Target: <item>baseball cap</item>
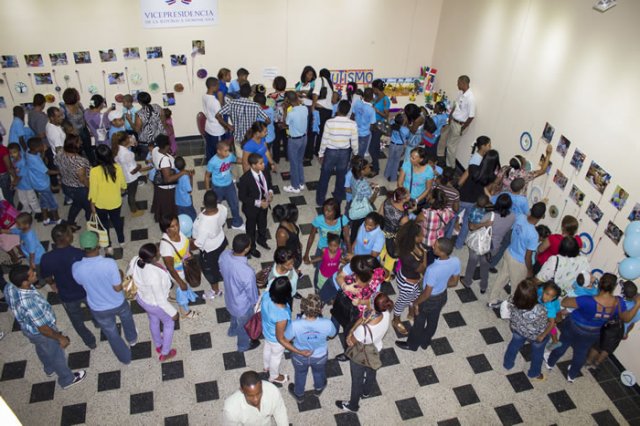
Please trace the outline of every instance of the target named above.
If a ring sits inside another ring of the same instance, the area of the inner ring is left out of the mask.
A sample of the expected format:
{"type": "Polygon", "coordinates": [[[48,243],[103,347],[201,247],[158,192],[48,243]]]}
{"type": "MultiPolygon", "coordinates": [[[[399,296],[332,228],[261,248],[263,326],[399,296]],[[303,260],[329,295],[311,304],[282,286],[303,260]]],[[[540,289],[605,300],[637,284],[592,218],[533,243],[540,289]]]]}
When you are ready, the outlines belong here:
{"type": "Polygon", "coordinates": [[[301,299],[301,310],[305,315],[313,317],[318,317],[322,312],[322,303],[319,295],[315,294],[310,294],[305,298],[301,299]]]}
{"type": "Polygon", "coordinates": [[[80,234],[79,242],[81,248],[86,249],[93,249],[97,247],[99,241],[98,236],[95,232],[91,231],[85,231],[80,234]]]}
{"type": "Polygon", "coordinates": [[[110,112],[109,111],[108,117],[109,121],[112,121],[116,119],[120,119],[123,118],[123,114],[122,110],[114,110],[110,112]]]}

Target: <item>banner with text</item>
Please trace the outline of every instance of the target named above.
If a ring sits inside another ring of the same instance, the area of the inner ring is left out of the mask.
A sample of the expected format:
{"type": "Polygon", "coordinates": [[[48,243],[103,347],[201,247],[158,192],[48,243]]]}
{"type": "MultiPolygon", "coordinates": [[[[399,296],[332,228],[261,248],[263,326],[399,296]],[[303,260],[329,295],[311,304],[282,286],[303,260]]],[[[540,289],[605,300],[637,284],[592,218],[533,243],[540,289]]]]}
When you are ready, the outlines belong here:
{"type": "Polygon", "coordinates": [[[360,85],[365,84],[371,84],[373,80],[373,69],[348,69],[346,70],[331,70],[331,76],[333,84],[340,86],[345,85],[350,82],[354,82],[360,85]]]}
{"type": "Polygon", "coordinates": [[[217,0],[141,0],[141,14],[143,27],[148,28],[180,27],[193,26],[203,26],[214,25],[218,20],[218,7],[217,0]]]}

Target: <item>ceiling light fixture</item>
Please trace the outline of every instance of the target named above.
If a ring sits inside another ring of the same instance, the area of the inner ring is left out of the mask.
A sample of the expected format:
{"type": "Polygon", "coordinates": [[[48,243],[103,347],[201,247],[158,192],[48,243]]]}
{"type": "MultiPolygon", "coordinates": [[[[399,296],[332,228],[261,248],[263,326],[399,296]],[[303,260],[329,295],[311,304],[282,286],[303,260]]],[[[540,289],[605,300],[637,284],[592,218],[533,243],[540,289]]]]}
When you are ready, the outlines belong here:
{"type": "Polygon", "coordinates": [[[617,5],[617,0],[598,0],[594,6],[592,7],[596,10],[600,12],[605,12],[613,7],[617,5]]]}

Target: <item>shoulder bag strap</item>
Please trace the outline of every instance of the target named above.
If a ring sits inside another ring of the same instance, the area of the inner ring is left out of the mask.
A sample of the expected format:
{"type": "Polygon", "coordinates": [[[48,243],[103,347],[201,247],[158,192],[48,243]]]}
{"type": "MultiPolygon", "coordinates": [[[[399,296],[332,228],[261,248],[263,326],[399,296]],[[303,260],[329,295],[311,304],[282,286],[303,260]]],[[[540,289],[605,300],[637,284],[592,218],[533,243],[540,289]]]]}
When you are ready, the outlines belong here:
{"type": "Polygon", "coordinates": [[[183,260],[183,258],[179,253],[174,244],[170,241],[166,239],[163,238],[160,240],[168,242],[174,250],[175,254],[179,257],[180,260],[183,260]]]}
{"type": "Polygon", "coordinates": [[[410,194],[412,190],[413,176],[413,166],[414,165],[410,164],[410,186],[409,190],[410,194]]]}

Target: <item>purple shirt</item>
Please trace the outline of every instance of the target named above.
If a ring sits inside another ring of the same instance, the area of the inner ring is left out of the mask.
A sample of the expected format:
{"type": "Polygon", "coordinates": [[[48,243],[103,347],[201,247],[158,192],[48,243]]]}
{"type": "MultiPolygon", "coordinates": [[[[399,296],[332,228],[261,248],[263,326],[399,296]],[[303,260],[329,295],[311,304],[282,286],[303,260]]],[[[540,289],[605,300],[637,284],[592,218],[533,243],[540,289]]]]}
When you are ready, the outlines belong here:
{"type": "Polygon", "coordinates": [[[225,286],[224,296],[226,307],[231,316],[238,317],[245,315],[250,309],[254,307],[258,300],[258,290],[256,284],[256,275],[254,270],[249,266],[247,257],[243,256],[234,256],[231,250],[226,250],[220,255],[219,262],[220,270],[225,286]]]}
{"type": "Polygon", "coordinates": [[[96,144],[102,143],[103,144],[110,144],[110,141],[108,139],[104,141],[100,142],[98,137],[97,130],[102,127],[108,132],[110,127],[110,123],[108,119],[108,112],[101,113],[92,111],[88,109],[84,111],[84,117],[92,136],[95,138],[96,144]]]}

